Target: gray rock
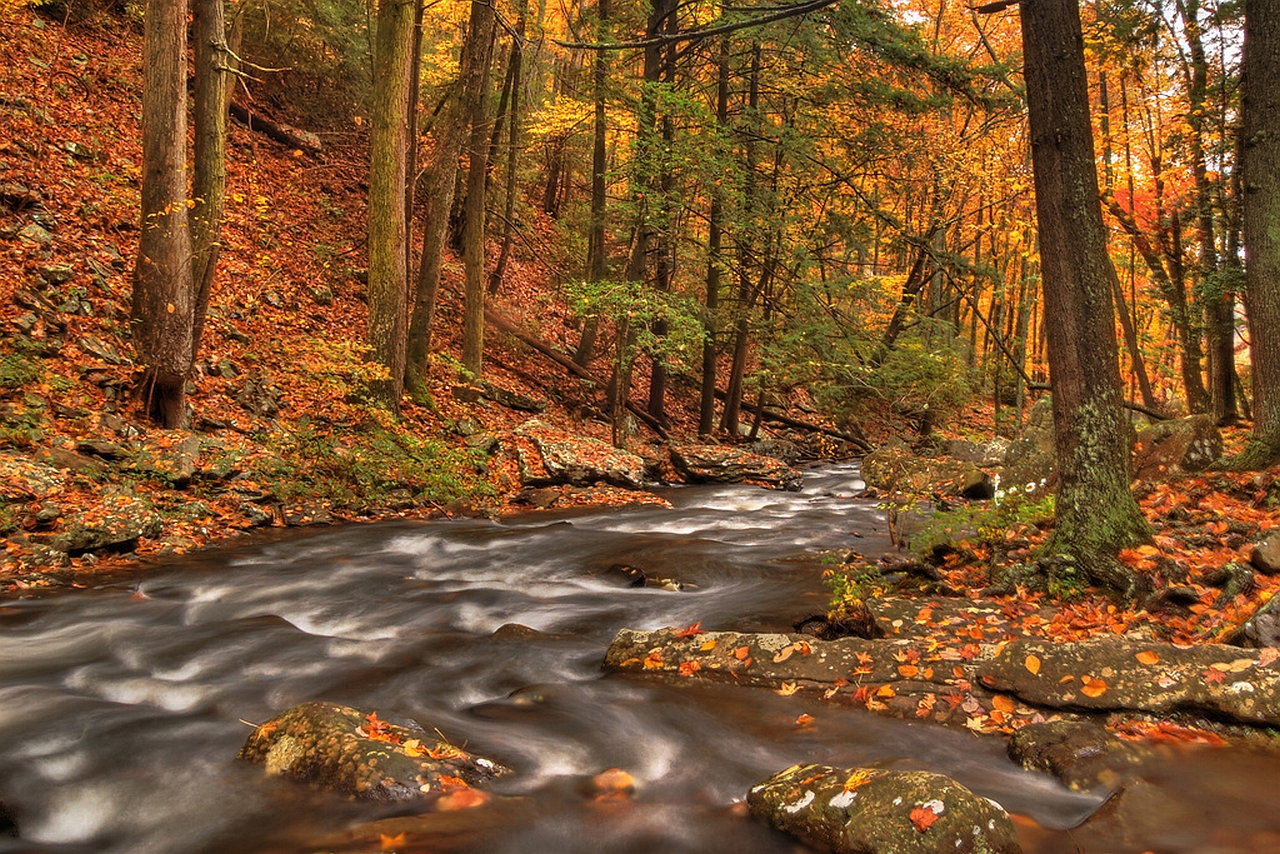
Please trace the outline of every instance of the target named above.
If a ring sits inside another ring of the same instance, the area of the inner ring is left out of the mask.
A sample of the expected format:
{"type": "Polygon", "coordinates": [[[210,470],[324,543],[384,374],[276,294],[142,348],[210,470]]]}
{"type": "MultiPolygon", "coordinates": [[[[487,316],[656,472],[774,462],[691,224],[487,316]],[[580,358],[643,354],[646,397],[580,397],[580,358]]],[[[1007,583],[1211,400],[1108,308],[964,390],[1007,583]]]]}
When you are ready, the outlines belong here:
{"type": "Polygon", "coordinates": [[[796,765],[751,788],[747,801],[752,815],[818,849],[843,854],[1021,854],[1012,820],[1002,808],[945,776],[926,772],[901,772],[870,768],[838,768],[822,765],[796,765]]]}
{"type": "Polygon", "coordinates": [[[0,455],[0,499],[8,501],[26,501],[43,498],[61,490],[65,481],[64,475],[55,468],[19,455],[5,453],[0,455]]]}
{"type": "Polygon", "coordinates": [[[239,507],[239,511],[253,527],[260,527],[272,525],[275,521],[275,517],[274,513],[257,505],[250,502],[242,502],[239,507]]]}
{"type": "Polygon", "coordinates": [[[42,279],[48,284],[52,286],[58,286],[64,284],[73,278],[75,271],[71,266],[63,264],[43,266],[39,272],[42,279]]]}
{"type": "Polygon", "coordinates": [[[1157,479],[1172,473],[1199,472],[1222,457],[1223,443],[1221,433],[1211,417],[1206,415],[1194,415],[1189,417],[1158,422],[1138,432],[1134,449],[1134,469],[1142,479],[1157,479]]]}
{"type": "Polygon", "coordinates": [[[129,551],[135,547],[140,537],[156,537],[163,528],[162,519],[146,501],[122,495],[104,495],[99,505],[71,515],[65,519],[62,531],[50,540],[51,547],[74,556],[100,550],[117,551],[129,551]]]}
{"type": "Polygon", "coordinates": [[[267,773],[286,777],[364,799],[382,801],[403,801],[424,798],[435,799],[452,791],[484,784],[509,771],[494,761],[471,754],[432,735],[416,724],[402,725],[380,720],[375,712],[367,713],[333,703],[313,702],[296,706],[254,729],[236,758],[265,766],[267,773]]]}
{"type": "Polygon", "coordinates": [[[1272,532],[1265,539],[1253,546],[1250,555],[1250,563],[1257,571],[1267,575],[1273,575],[1280,574],[1280,532],[1272,532]]]}
{"type": "Polygon", "coordinates": [[[54,238],[50,231],[37,223],[30,223],[19,230],[18,237],[22,240],[39,245],[48,245],[52,243],[54,238]]]}
{"type": "Polygon", "coordinates": [[[803,485],[803,475],[779,459],[727,446],[672,444],[669,452],[674,469],[689,483],[724,483],[753,482],[797,492],[803,485]]]}
{"type": "Polygon", "coordinates": [[[585,486],[601,482],[636,490],[644,485],[645,467],[643,458],[599,440],[574,436],[537,420],[530,420],[514,431],[515,449],[523,484],[533,487],[562,484],[585,486]]]}

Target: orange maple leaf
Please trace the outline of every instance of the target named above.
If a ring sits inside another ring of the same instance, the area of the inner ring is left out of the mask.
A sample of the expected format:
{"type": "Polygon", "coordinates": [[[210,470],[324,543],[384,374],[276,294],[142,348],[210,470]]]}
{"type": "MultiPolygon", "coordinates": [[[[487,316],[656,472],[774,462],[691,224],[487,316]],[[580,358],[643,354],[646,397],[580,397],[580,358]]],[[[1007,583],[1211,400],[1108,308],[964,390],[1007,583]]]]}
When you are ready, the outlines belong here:
{"type": "Polygon", "coordinates": [[[683,662],[679,666],[679,674],[684,677],[690,677],[699,670],[701,669],[701,664],[696,660],[688,660],[683,662]]]}
{"type": "Polygon", "coordinates": [[[936,822],[939,816],[931,808],[924,806],[917,806],[910,811],[909,818],[916,829],[920,832],[925,832],[932,824],[936,822]]]}
{"type": "Polygon", "coordinates": [[[700,620],[689,626],[674,633],[674,638],[689,638],[706,632],[701,629],[700,620]]]}

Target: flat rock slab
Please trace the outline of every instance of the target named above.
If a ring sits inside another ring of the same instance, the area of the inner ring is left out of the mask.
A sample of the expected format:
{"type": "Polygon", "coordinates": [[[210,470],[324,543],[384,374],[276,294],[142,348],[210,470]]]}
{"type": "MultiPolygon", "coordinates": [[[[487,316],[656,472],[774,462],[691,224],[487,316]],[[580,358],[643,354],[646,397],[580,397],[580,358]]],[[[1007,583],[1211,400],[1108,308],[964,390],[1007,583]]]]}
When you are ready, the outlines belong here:
{"type": "Polygon", "coordinates": [[[804,476],[781,460],[733,447],[709,445],[674,444],[669,448],[672,465],[688,483],[728,483],[751,482],[792,491],[801,490],[804,476]]]}
{"type": "Polygon", "coordinates": [[[822,765],[794,765],[752,788],[747,798],[751,814],[821,850],[849,854],[1021,854],[1012,820],[1002,808],[945,776],[926,772],[901,772],[867,768],[838,768],[822,765]]]}
{"type": "Polygon", "coordinates": [[[509,771],[499,764],[428,736],[422,728],[402,726],[377,719],[376,713],[367,714],[353,708],[325,702],[313,702],[296,706],[254,729],[237,758],[264,765],[268,773],[277,774],[363,799],[387,801],[464,796],[471,789],[509,771]]]}
{"type": "Polygon", "coordinates": [[[641,489],[645,482],[645,463],[639,456],[616,448],[600,440],[574,436],[535,419],[524,423],[513,432],[514,448],[519,465],[522,483],[528,486],[538,486],[564,484],[584,486],[602,482],[629,489],[641,489]]]}
{"type": "Polygon", "coordinates": [[[1249,650],[1216,644],[1189,647],[1124,639],[1103,639],[1076,643],[1057,643],[1047,640],[1014,641],[1003,646],[995,657],[979,664],[978,679],[989,690],[1005,692],[1033,705],[1055,709],[1072,709],[1102,712],[1129,710],[1155,713],[1190,712],[1252,725],[1280,726],[1280,656],[1275,648],[1249,650]]]}

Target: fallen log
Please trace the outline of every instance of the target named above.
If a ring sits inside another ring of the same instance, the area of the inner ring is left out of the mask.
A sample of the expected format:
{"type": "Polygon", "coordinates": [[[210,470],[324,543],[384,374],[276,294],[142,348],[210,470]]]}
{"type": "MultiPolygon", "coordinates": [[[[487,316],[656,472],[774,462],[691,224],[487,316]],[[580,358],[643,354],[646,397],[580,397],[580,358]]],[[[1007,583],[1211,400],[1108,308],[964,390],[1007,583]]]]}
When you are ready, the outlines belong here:
{"type": "MultiPolygon", "coordinates": [[[[789,427],[810,432],[815,432],[848,442],[865,452],[872,450],[872,446],[865,438],[794,418],[765,408],[761,416],[763,420],[782,424],[789,427]]],[[[743,399],[741,407],[754,413],[760,410],[758,406],[743,399]]],[[[716,389],[715,394],[717,399],[724,400],[727,396],[726,392],[716,389]]]]}
{"type": "Polygon", "coordinates": [[[322,144],[315,134],[272,121],[260,114],[250,112],[247,108],[232,102],[230,108],[230,115],[253,131],[261,133],[271,139],[294,149],[300,149],[317,155],[322,149],[322,144]]]}

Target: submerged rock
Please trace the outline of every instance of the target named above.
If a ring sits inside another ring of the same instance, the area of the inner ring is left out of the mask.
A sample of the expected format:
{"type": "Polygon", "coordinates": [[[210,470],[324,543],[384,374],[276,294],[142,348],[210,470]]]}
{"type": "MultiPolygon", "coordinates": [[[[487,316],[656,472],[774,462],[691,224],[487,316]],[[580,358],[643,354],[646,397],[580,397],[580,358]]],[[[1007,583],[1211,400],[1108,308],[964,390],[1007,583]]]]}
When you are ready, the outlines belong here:
{"type": "Polygon", "coordinates": [[[901,772],[867,768],[838,768],[822,765],[796,765],[751,788],[747,802],[752,815],[818,849],[843,854],[1012,854],[1021,852],[1010,816],[1000,807],[945,776],[926,772],[901,772]]]}
{"type": "Polygon", "coordinates": [[[1140,763],[1143,750],[1130,742],[1125,742],[1093,722],[1060,720],[1027,724],[1013,733],[1008,744],[1009,758],[1026,769],[1043,771],[1056,777],[1073,790],[1088,791],[1101,785],[1113,785],[1122,771],[1140,763]]]}
{"type": "Polygon", "coordinates": [[[502,765],[432,738],[421,727],[397,725],[378,719],[375,711],[367,714],[353,708],[325,702],[312,702],[296,706],[256,728],[236,757],[264,766],[269,774],[277,774],[369,800],[399,801],[425,797],[435,799],[464,791],[508,772],[502,765]]]}

